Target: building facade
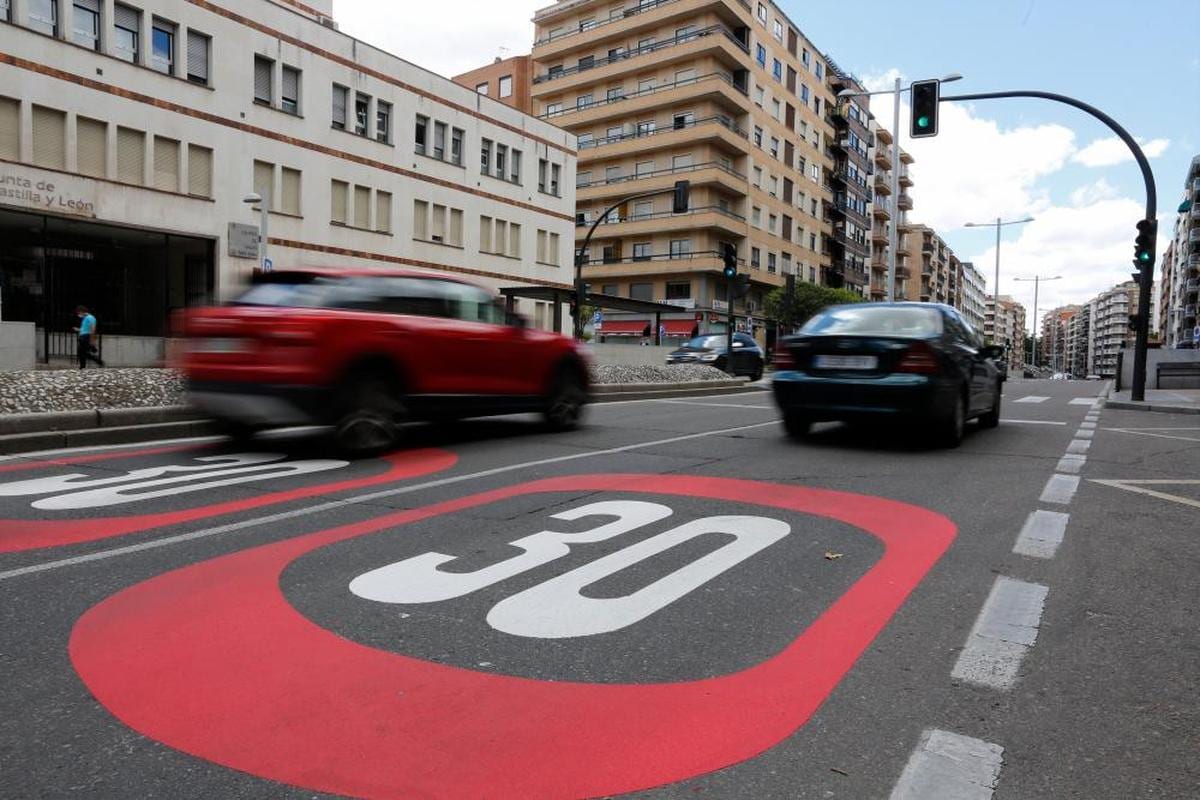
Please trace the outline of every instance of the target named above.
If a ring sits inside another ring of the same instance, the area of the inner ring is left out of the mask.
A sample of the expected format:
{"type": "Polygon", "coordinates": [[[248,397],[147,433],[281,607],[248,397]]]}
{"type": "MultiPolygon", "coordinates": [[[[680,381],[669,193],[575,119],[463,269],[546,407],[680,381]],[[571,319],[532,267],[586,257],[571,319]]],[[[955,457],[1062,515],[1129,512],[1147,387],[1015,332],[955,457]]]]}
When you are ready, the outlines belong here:
{"type": "Polygon", "coordinates": [[[1091,303],[1080,307],[1078,313],[1071,317],[1067,324],[1065,358],[1063,371],[1077,378],[1084,378],[1092,373],[1089,369],[1089,346],[1091,326],[1091,303]]]}
{"type": "Polygon", "coordinates": [[[532,80],[532,60],[529,54],[502,59],[498,58],[491,64],[454,77],[455,82],[527,114],[533,114],[533,107],[531,94],[532,80]]]}
{"type": "MultiPolygon", "coordinates": [[[[1019,374],[1026,364],[1026,345],[1027,333],[1025,308],[1011,297],[1001,295],[995,306],[998,311],[998,323],[994,325],[994,329],[987,337],[991,343],[1004,346],[1008,355],[1009,370],[1019,374]]],[[[988,308],[993,308],[993,297],[987,296],[988,308]]]]}
{"type": "Polygon", "coordinates": [[[1158,325],[1164,347],[1173,349],[1183,347],[1200,347],[1200,317],[1197,312],[1200,301],[1200,154],[1190,162],[1179,212],[1170,233],[1171,240],[1162,260],[1161,280],[1158,285],[1158,325]]]}
{"type": "Polygon", "coordinates": [[[978,331],[983,333],[985,329],[986,315],[989,302],[986,292],[986,283],[984,278],[972,262],[961,262],[959,272],[959,295],[957,307],[961,310],[963,317],[978,331]]]}
{"type": "Polygon", "coordinates": [[[906,226],[905,244],[908,263],[913,265],[913,277],[907,281],[907,299],[911,301],[941,303],[958,307],[959,302],[958,285],[960,265],[952,250],[937,232],[928,226],[920,224],[906,226]]]}
{"type": "MultiPolygon", "coordinates": [[[[100,0],[26,0],[2,6],[9,18],[0,24],[0,241],[0,282],[4,318],[37,325],[42,356],[54,356],[80,302],[97,311],[109,362],[146,363],[162,356],[170,311],[232,296],[258,266],[258,210],[243,200],[257,192],[269,211],[268,257],[276,269],[297,265],[345,267],[398,266],[464,275],[491,286],[570,286],[576,161],[574,136],[336,31],[330,1],[225,3],[170,0],[126,4],[100,0]],[[537,179],[550,171],[559,178],[553,186],[537,179]]],[[[552,309],[530,303],[521,309],[548,326],[552,309]]]]}
{"type": "Polygon", "coordinates": [[[908,213],[914,208],[909,190],[912,184],[908,169],[913,160],[907,152],[900,150],[900,165],[892,165],[893,136],[891,132],[875,123],[873,129],[875,134],[873,196],[871,207],[873,218],[871,233],[870,294],[872,300],[885,300],[887,296],[889,238],[893,225],[897,228],[897,260],[893,299],[902,300],[908,296],[908,280],[910,276],[906,236],[909,228],[908,213]],[[898,183],[900,190],[896,197],[892,196],[893,169],[899,169],[898,183]]]}
{"type": "Polygon", "coordinates": [[[1082,307],[1078,305],[1070,305],[1052,309],[1042,319],[1041,333],[1039,345],[1039,365],[1049,368],[1053,373],[1067,373],[1067,356],[1069,337],[1069,327],[1072,319],[1081,312],[1082,307]]]}
{"type": "Polygon", "coordinates": [[[1115,376],[1117,372],[1118,354],[1127,348],[1132,352],[1136,337],[1129,324],[1129,316],[1137,311],[1140,289],[1137,282],[1127,281],[1098,296],[1089,302],[1089,343],[1088,374],[1095,374],[1107,378],[1115,376]]]}
{"type": "MultiPolygon", "coordinates": [[[[664,324],[672,337],[723,326],[728,307],[721,253],[732,244],[753,284],[749,296],[734,302],[741,326],[764,327],[763,298],[793,274],[799,281],[863,287],[866,273],[834,260],[832,219],[836,191],[845,199],[862,192],[833,186],[837,166],[869,160],[869,131],[852,116],[861,104],[835,109],[832,80],[842,75],[775,5],[741,0],[656,0],[615,4],[601,0],[563,0],[535,14],[533,104],[536,115],[579,136],[577,243],[581,244],[593,222],[601,221],[584,257],[583,273],[593,292],[668,303],[681,310],[664,324]],[[673,213],[670,191],[679,180],[691,181],[691,208],[685,213],[673,213]]],[[[843,229],[852,253],[866,259],[866,234],[847,224],[843,229]]]]}

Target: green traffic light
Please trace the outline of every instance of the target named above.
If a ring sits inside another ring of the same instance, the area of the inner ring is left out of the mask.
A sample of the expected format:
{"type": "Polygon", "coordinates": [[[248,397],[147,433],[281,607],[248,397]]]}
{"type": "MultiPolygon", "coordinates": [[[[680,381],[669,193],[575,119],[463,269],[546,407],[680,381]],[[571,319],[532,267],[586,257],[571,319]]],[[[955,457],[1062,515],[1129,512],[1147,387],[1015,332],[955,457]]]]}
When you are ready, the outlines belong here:
{"type": "Polygon", "coordinates": [[[917,119],[917,123],[918,127],[924,129],[930,126],[930,118],[926,116],[922,116],[917,119]]]}
{"type": "Polygon", "coordinates": [[[1150,262],[1150,256],[1149,252],[1145,251],[1140,251],[1138,254],[1138,259],[1143,262],[1150,262]]]}

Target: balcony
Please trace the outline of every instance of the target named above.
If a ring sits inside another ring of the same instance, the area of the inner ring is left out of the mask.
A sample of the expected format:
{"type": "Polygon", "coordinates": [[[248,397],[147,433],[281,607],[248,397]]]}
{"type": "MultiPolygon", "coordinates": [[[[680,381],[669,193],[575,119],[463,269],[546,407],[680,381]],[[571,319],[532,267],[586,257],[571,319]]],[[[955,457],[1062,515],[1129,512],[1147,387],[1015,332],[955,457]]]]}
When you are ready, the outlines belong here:
{"type": "Polygon", "coordinates": [[[897,279],[907,280],[911,278],[912,274],[910,268],[906,265],[898,262],[896,268],[896,275],[897,279]]]}
{"type": "Polygon", "coordinates": [[[891,157],[890,148],[886,147],[876,147],[874,154],[874,160],[877,167],[885,170],[889,170],[893,168],[893,162],[891,157]]]}
{"type": "Polygon", "coordinates": [[[890,200],[884,197],[875,197],[873,204],[873,214],[876,219],[890,220],[892,217],[892,205],[890,200]]]}
{"type": "Polygon", "coordinates": [[[900,194],[897,201],[897,208],[902,211],[912,211],[914,206],[912,196],[905,192],[900,194]]]}
{"type": "Polygon", "coordinates": [[[1193,179],[1192,188],[1193,194],[1198,198],[1200,198],[1200,178],[1193,179]]]}
{"type": "Polygon", "coordinates": [[[1200,227],[1195,227],[1191,229],[1188,239],[1190,243],[1194,244],[1200,242],[1200,227]]]}
{"type": "Polygon", "coordinates": [[[675,146],[694,144],[707,141],[724,143],[733,153],[743,154],[746,147],[747,132],[737,126],[730,117],[723,115],[677,123],[669,127],[641,130],[579,142],[580,160],[587,161],[590,154],[597,152],[593,157],[618,158],[649,148],[659,149],[675,146]]]}
{"type": "Polygon", "coordinates": [[[543,114],[538,117],[570,130],[587,126],[591,127],[614,118],[628,118],[634,115],[650,115],[662,108],[676,107],[683,103],[709,99],[721,102],[734,113],[745,114],[750,113],[750,102],[745,88],[735,83],[731,74],[716,72],[694,78],[665,84],[651,88],[585,103],[572,105],[560,110],[543,114]]]}
{"type": "Polygon", "coordinates": [[[902,188],[909,188],[914,185],[908,168],[906,166],[901,169],[899,177],[899,183],[902,188]]]}
{"type": "Polygon", "coordinates": [[[719,162],[707,162],[684,167],[676,167],[611,178],[603,178],[577,184],[577,203],[581,204],[597,200],[614,199],[634,193],[658,191],[667,192],[672,190],[676,181],[685,179],[691,181],[693,186],[717,186],[726,192],[738,196],[746,196],[748,187],[746,176],[731,167],[719,162]]]}
{"type": "Polygon", "coordinates": [[[937,249],[937,244],[931,240],[924,240],[922,243],[921,250],[923,254],[935,255],[937,249]]]}
{"type": "Polygon", "coordinates": [[[890,172],[876,171],[874,178],[874,190],[877,195],[891,195],[891,177],[890,172]]]}
{"type": "Polygon", "coordinates": [[[1200,203],[1194,203],[1189,213],[1190,218],[1194,220],[1200,220],[1200,203]]]}
{"type": "Polygon", "coordinates": [[[874,225],[871,231],[871,237],[872,241],[886,246],[889,240],[889,233],[887,225],[874,225]]]}
{"type": "MultiPolygon", "coordinates": [[[[676,214],[670,211],[630,214],[624,217],[615,216],[601,223],[597,231],[598,235],[608,238],[651,235],[658,233],[711,229],[737,237],[745,237],[748,232],[745,217],[717,205],[691,209],[685,214],[676,214]]],[[[580,240],[584,238],[591,221],[577,222],[576,238],[580,240]]]]}
{"type": "Polygon", "coordinates": [[[837,243],[843,246],[847,251],[864,257],[869,255],[870,251],[870,246],[865,237],[861,240],[847,235],[844,229],[839,228],[835,228],[832,238],[837,243]]]}
{"type": "MultiPolygon", "coordinates": [[[[698,252],[668,254],[664,253],[622,258],[613,257],[590,260],[585,264],[588,279],[597,278],[648,274],[671,274],[705,272],[720,272],[723,268],[722,254],[716,251],[696,251],[698,252]]],[[[746,262],[740,261],[744,268],[746,262]]]]}
{"type": "Polygon", "coordinates": [[[1200,280],[1193,279],[1188,281],[1185,286],[1185,296],[1189,296],[1196,295],[1200,290],[1200,280]]]}
{"type": "Polygon", "coordinates": [[[875,283],[872,283],[870,290],[870,294],[873,299],[881,301],[886,299],[887,293],[886,286],[875,283]]]}

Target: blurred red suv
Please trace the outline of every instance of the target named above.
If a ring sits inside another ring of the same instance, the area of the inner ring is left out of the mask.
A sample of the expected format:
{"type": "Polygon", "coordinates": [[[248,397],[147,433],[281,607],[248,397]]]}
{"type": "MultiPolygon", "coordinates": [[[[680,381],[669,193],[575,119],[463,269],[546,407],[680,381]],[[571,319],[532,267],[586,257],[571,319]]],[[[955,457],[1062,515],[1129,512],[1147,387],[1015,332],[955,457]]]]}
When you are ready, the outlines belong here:
{"type": "Polygon", "coordinates": [[[573,340],[560,335],[528,329],[520,318],[507,315],[500,299],[479,286],[445,276],[404,271],[298,270],[263,274],[240,298],[223,307],[194,309],[182,315],[183,353],[181,359],[192,403],[219,421],[236,437],[247,437],[264,428],[317,424],[333,426],[339,446],[350,452],[377,452],[397,443],[401,423],[410,420],[443,420],[511,413],[540,412],[552,428],[563,430],[577,427],[589,398],[589,373],[586,358],[573,340]]]}

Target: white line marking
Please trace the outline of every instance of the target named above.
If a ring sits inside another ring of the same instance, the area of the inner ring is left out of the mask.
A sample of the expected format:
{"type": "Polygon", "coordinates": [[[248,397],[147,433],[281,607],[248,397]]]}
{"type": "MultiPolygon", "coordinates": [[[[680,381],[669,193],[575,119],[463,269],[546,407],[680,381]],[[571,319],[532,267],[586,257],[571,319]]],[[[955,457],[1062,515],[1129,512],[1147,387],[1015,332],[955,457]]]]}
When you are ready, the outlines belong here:
{"type": "Polygon", "coordinates": [[[1056,472],[1068,474],[1079,474],[1086,462],[1086,456],[1079,455],[1067,454],[1060,460],[1056,468],[1056,472]]]}
{"type": "Polygon", "coordinates": [[[1013,550],[1017,554],[1038,558],[1047,559],[1054,557],[1064,538],[1070,514],[1036,509],[1027,519],[1013,550]]]}
{"type": "Polygon", "coordinates": [[[1086,421],[1080,425],[1080,430],[1085,430],[1094,431],[1097,427],[1097,423],[1095,422],[1086,421]]]}
{"type": "Polygon", "coordinates": [[[890,800],[990,800],[1001,770],[1004,748],[995,744],[941,730],[925,730],[890,796],[890,800]]]}
{"type": "Polygon", "coordinates": [[[962,681],[1000,690],[1010,689],[1015,682],[1023,658],[1036,641],[1048,588],[1042,585],[1029,583],[1001,576],[997,579],[980,613],[952,672],[952,677],[962,681]]]}
{"type": "Polygon", "coordinates": [[[1051,476],[1046,485],[1040,499],[1040,502],[1067,505],[1071,502],[1078,488],[1080,481],[1079,476],[1056,474],[1051,476]]]}
{"type": "MultiPolygon", "coordinates": [[[[1107,428],[1108,431],[1155,438],[1160,438],[1172,440],[1189,441],[1200,441],[1200,437],[1192,436],[1175,436],[1162,433],[1151,432],[1151,429],[1131,429],[1107,428]]],[[[1191,429],[1181,429],[1185,431],[1191,429]]]]}
{"type": "Polygon", "coordinates": [[[1068,454],[1086,454],[1090,448],[1092,443],[1090,440],[1074,439],[1069,445],[1067,451],[1068,454]]]}
{"type": "Polygon", "coordinates": [[[1096,402],[1096,398],[1092,397],[1073,398],[1069,403],[1069,405],[1080,405],[1078,406],[1086,405],[1093,406],[1096,402]]]}
{"type": "Polygon", "coordinates": [[[1095,430],[1089,430],[1081,428],[1075,435],[1075,439],[1089,440],[1093,439],[1095,435],[1095,430]]]}
{"type": "MultiPolygon", "coordinates": [[[[709,395],[701,395],[687,396],[692,400],[719,400],[745,396],[762,394],[766,392],[765,388],[748,387],[744,390],[733,390],[723,394],[709,395]]],[[[589,411],[611,407],[615,407],[632,404],[662,403],[676,398],[663,398],[659,397],[631,400],[622,400],[603,402],[594,402],[588,405],[589,411]]]]}
{"type": "Polygon", "coordinates": [[[698,402],[683,400],[659,400],[660,403],[681,405],[711,407],[716,408],[758,409],[769,410],[773,410],[774,406],[754,405],[742,405],[726,403],[714,403],[698,402]]]}
{"type": "Polygon", "coordinates": [[[1017,424],[1043,425],[1056,426],[1067,426],[1066,422],[1039,420],[1003,419],[1002,423],[1017,424]]]}
{"type": "Polygon", "coordinates": [[[1136,493],[1142,494],[1160,499],[1193,507],[1200,508],[1200,501],[1192,498],[1178,496],[1145,488],[1142,486],[1149,485],[1200,485],[1200,481],[1192,480],[1092,480],[1095,483],[1136,493]]]}
{"type": "Polygon", "coordinates": [[[1048,401],[1050,398],[1046,396],[1027,396],[1015,401],[1017,403],[1023,403],[1036,404],[1048,401]]]}
{"type": "Polygon", "coordinates": [[[779,425],[777,421],[767,422],[657,440],[601,450],[580,453],[525,462],[396,488],[301,508],[137,544],[29,566],[0,573],[0,581],[74,565],[108,559],[258,526],[365,503],[376,500],[532,468],[621,453],[779,425]]]}
{"type": "Polygon", "coordinates": [[[153,448],[164,446],[207,443],[223,441],[226,437],[214,436],[159,440],[126,444],[95,446],[97,445],[38,451],[0,456],[0,462],[28,459],[35,459],[80,453],[103,452],[126,449],[153,448]]]}

